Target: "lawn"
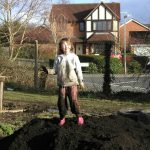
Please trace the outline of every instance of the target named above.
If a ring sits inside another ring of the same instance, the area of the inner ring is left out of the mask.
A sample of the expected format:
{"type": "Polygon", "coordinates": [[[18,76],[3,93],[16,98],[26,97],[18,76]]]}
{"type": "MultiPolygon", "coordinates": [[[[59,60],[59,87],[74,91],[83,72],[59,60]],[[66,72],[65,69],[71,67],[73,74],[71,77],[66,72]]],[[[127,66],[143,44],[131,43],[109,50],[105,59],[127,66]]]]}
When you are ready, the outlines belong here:
{"type": "MultiPolygon", "coordinates": [[[[40,92],[35,93],[14,91],[4,91],[3,109],[7,110],[7,109],[11,110],[12,109],[23,109],[24,111],[25,112],[13,113],[10,112],[6,113],[0,113],[0,137],[6,136],[10,134],[8,133],[14,133],[10,130],[12,129],[14,131],[20,128],[25,124],[35,118],[47,118],[49,119],[53,117],[59,117],[57,106],[57,95],[52,95],[45,92],[39,93],[40,92]],[[5,129],[4,127],[5,124],[5,129]]],[[[134,95],[131,99],[131,97],[127,98],[121,98],[124,96],[120,96],[120,98],[111,97],[107,98],[105,97],[97,98],[93,95],[94,98],[92,98],[92,95],[88,96],[85,93],[84,96],[79,95],[79,102],[81,107],[81,111],[83,115],[92,116],[107,116],[112,114],[116,114],[120,109],[150,109],[150,103],[145,96],[141,99],[136,97],[133,99],[134,95]]],[[[70,109],[68,112],[69,112],[67,116],[69,118],[73,116],[75,116],[70,113],[70,109]]]]}
{"type": "MultiPolygon", "coordinates": [[[[145,109],[149,109],[150,107],[150,102],[148,101],[144,101],[144,99],[139,100],[135,100],[130,98],[124,100],[117,98],[110,99],[98,98],[85,97],[81,96],[83,97],[79,97],[79,101],[82,109],[86,112],[91,112],[98,113],[98,114],[103,112],[104,113],[112,113],[118,111],[119,109],[126,108],[130,108],[145,109]]],[[[4,94],[4,102],[6,99],[6,101],[8,100],[12,102],[18,102],[35,103],[43,103],[47,104],[51,106],[56,106],[57,104],[57,95],[51,95],[47,93],[29,93],[14,91],[5,91],[4,94]]]]}

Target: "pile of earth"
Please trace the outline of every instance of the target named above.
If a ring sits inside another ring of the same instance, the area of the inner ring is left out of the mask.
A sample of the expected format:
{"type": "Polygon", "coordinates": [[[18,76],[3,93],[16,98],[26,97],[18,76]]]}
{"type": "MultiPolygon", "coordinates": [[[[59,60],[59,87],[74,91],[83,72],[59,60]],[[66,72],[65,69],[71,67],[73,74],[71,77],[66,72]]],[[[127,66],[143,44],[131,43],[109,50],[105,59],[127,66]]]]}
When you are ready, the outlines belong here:
{"type": "Polygon", "coordinates": [[[150,116],[140,113],[136,113],[136,115],[125,115],[119,114],[107,116],[98,116],[100,117],[92,116],[84,116],[85,122],[84,126],[78,126],[77,123],[76,118],[67,118],[64,126],[60,127],[58,124],[58,118],[46,119],[34,119],[30,122],[25,125],[20,129],[10,136],[0,140],[0,149],[3,150],[62,150],[150,150],[150,116]]]}

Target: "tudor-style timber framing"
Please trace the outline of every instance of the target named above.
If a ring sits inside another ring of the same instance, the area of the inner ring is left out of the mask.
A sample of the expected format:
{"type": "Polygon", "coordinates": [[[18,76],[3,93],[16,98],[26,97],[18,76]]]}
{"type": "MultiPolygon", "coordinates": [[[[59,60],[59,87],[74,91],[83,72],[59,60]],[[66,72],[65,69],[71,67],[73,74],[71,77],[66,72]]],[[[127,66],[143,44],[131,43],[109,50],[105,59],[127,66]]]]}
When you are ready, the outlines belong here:
{"type": "Polygon", "coordinates": [[[67,36],[71,38],[74,44],[76,54],[100,54],[104,52],[105,44],[106,42],[110,41],[114,43],[113,49],[115,50],[119,49],[119,33],[120,11],[120,3],[105,3],[101,2],[103,3],[77,4],[59,4],[53,5],[51,13],[55,18],[55,19],[58,23],[56,24],[60,25],[58,18],[60,19],[60,15],[61,16],[65,17],[67,21],[65,30],[61,31],[62,32],[58,31],[59,33],[59,39],[63,36],[67,36]]]}

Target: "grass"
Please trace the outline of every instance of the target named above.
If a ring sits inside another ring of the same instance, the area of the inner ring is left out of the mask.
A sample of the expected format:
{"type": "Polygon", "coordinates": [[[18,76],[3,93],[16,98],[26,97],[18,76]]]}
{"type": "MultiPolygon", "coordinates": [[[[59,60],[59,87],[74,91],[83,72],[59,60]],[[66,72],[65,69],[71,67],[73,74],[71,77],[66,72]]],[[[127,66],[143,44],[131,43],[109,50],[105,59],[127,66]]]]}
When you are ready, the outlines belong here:
{"type": "MultiPolygon", "coordinates": [[[[118,99],[108,100],[110,99],[102,99],[104,98],[99,99],[93,98],[95,99],[89,98],[84,98],[79,97],[79,100],[81,108],[86,112],[103,113],[101,112],[108,113],[109,113],[117,111],[120,109],[125,108],[129,108],[146,109],[150,109],[150,103],[142,100],[143,101],[134,101],[133,99],[131,100],[125,100],[125,101],[118,99]]],[[[4,94],[4,99],[12,101],[21,101],[30,103],[33,102],[38,103],[36,102],[46,103],[50,104],[52,106],[56,106],[57,104],[57,95],[49,95],[46,93],[28,93],[13,91],[5,91],[4,94]]]]}
{"type": "Polygon", "coordinates": [[[16,91],[4,91],[4,99],[12,101],[17,101],[30,102],[28,103],[33,102],[41,102],[45,103],[43,102],[54,104],[56,101],[57,97],[55,96],[51,96],[47,94],[33,93],[20,92],[16,91]]]}

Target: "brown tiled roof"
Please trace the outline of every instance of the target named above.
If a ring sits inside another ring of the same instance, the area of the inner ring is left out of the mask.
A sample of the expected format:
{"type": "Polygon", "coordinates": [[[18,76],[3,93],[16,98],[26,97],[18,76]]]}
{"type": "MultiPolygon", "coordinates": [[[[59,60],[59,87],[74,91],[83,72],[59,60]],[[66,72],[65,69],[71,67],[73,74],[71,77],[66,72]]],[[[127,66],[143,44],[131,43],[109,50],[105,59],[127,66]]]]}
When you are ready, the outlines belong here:
{"type": "Polygon", "coordinates": [[[114,41],[115,40],[113,35],[110,33],[102,33],[98,34],[94,34],[86,41],[91,42],[105,41],[114,41]]]}
{"type": "MultiPolygon", "coordinates": [[[[70,21],[80,21],[84,19],[91,11],[99,5],[101,5],[98,3],[91,3],[87,4],[54,4],[52,8],[52,13],[56,15],[56,19],[58,15],[63,14],[69,22],[70,21]]],[[[119,20],[120,18],[120,3],[105,3],[105,6],[113,12],[115,13],[119,20]]],[[[100,3],[102,4],[104,3],[100,3]]]]}
{"type": "Polygon", "coordinates": [[[133,31],[129,33],[130,35],[130,44],[150,44],[150,31],[133,31]]]}
{"type": "Polygon", "coordinates": [[[32,29],[28,32],[25,34],[25,41],[24,42],[32,43],[36,40],[38,40],[39,43],[46,43],[50,42],[51,38],[50,40],[51,34],[51,32],[47,29],[44,27],[40,26],[35,28],[33,29],[32,29]]]}
{"type": "Polygon", "coordinates": [[[83,42],[83,40],[84,39],[80,38],[74,36],[69,38],[72,40],[70,41],[75,42],[83,42]]]}

